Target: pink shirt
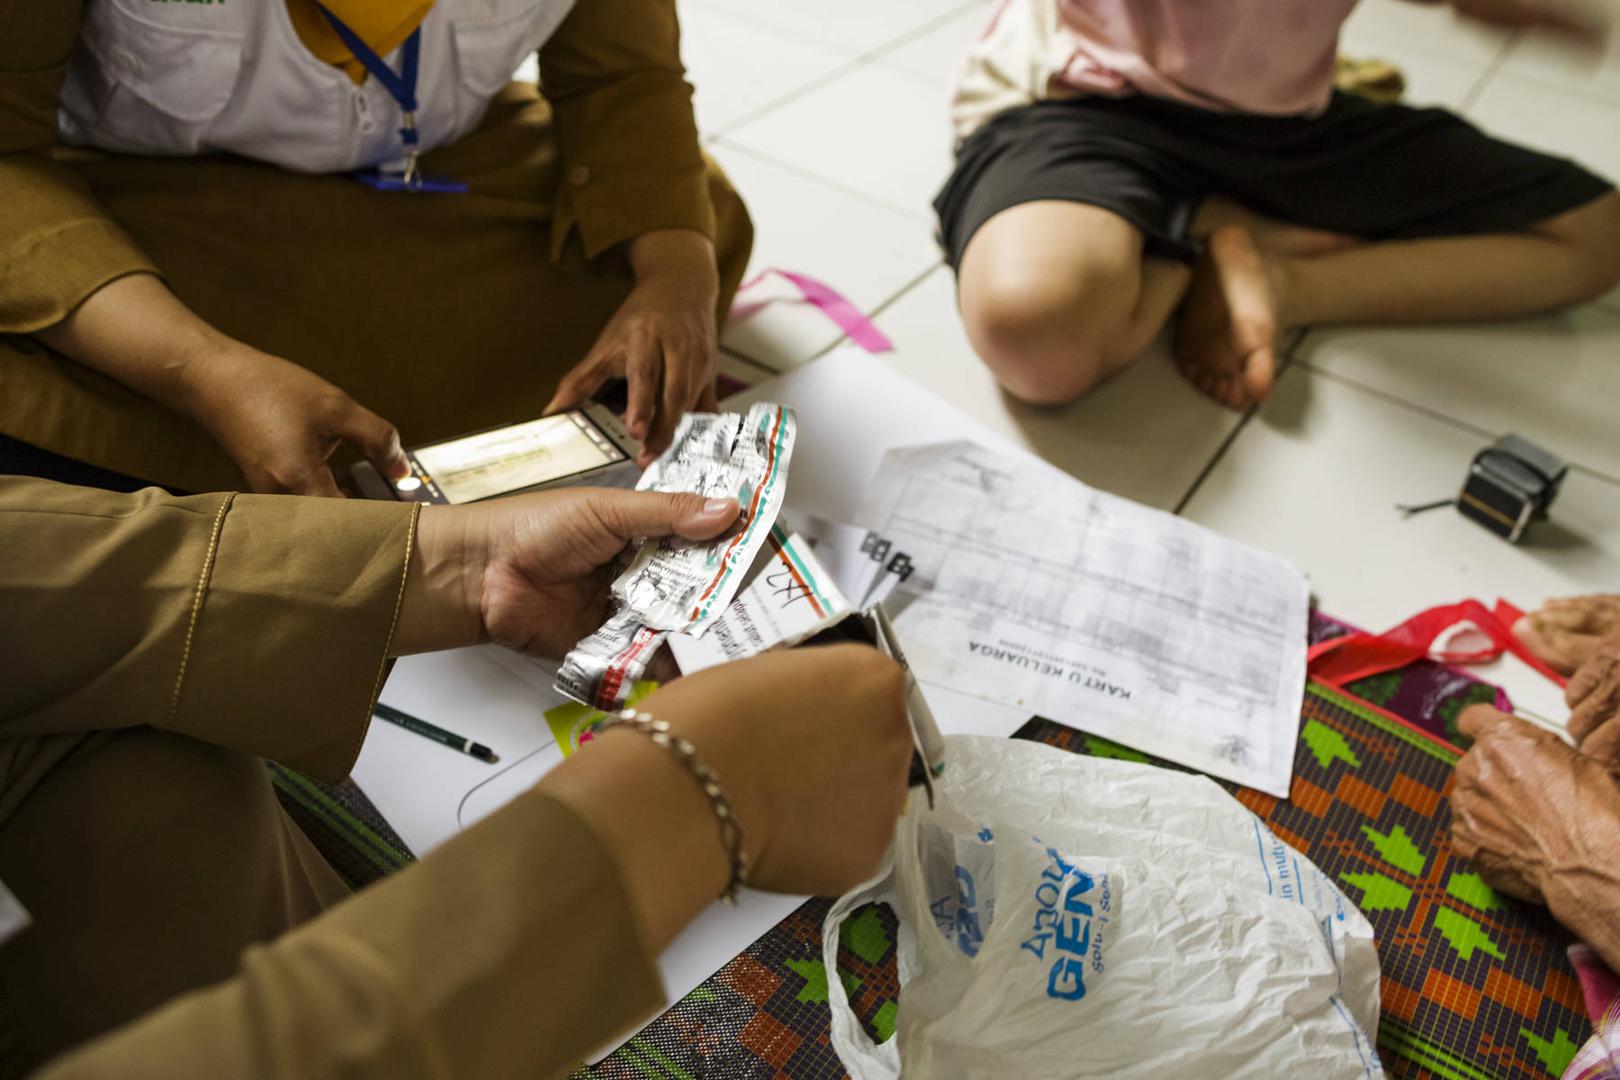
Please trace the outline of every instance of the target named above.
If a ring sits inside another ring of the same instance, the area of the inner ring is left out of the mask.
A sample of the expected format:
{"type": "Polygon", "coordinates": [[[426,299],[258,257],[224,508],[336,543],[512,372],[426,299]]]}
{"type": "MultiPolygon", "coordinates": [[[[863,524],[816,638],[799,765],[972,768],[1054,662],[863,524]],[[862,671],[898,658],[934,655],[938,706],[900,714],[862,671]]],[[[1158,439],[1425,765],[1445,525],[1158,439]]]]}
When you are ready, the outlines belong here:
{"type": "Polygon", "coordinates": [[[995,113],[1037,99],[1092,94],[1116,97],[1139,93],[1216,111],[1274,115],[1308,115],[1325,109],[1331,96],[1338,32],[1357,0],[999,0],[986,28],[965,61],[956,90],[953,117],[958,136],[964,136],[995,113]]]}
{"type": "Polygon", "coordinates": [[[1276,115],[1310,114],[1325,109],[1332,89],[1338,33],[1357,0],[1056,0],[1060,17],[1074,48],[1066,66],[1052,75],[1056,86],[1092,94],[1119,96],[1133,91],[1217,110],[1276,115]]]}

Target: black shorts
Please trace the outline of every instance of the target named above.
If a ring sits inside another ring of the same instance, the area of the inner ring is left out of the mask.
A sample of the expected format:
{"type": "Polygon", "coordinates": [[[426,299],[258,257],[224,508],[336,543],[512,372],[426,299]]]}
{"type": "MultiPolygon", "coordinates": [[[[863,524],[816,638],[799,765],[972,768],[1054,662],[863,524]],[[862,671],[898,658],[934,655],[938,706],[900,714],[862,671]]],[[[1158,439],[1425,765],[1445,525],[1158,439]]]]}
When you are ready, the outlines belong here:
{"type": "Polygon", "coordinates": [[[973,235],[992,215],[1035,199],[1092,204],[1116,213],[1144,233],[1146,254],[1192,261],[1198,252],[1188,230],[1202,200],[1218,194],[1259,213],[1292,223],[1372,240],[1472,234],[1520,229],[1585,204],[1613,189],[1611,184],[1574,163],[1493,139],[1447,110],[1376,104],[1337,92],[1324,115],[1306,118],[1224,114],[1143,96],[1039,102],[998,115],[959,146],[955,169],[934,203],[947,260],[955,268],[973,235]]]}

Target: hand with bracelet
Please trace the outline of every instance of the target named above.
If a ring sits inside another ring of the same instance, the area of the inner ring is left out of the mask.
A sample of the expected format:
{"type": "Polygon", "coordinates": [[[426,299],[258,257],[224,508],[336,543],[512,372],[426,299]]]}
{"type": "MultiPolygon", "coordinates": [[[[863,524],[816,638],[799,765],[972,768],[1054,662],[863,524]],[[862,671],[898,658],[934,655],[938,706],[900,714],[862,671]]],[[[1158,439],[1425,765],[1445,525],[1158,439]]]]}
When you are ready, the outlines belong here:
{"type": "MultiPolygon", "coordinates": [[[[886,849],[904,798],[912,745],[906,719],[903,674],[896,664],[869,647],[835,646],[774,653],[709,670],[668,684],[641,704],[640,712],[668,725],[715,777],[737,830],[749,885],[773,891],[837,895],[870,875],[886,849]]],[[[576,489],[422,511],[393,651],[406,654],[489,641],[554,659],[603,621],[614,560],[633,537],[676,534],[691,539],[710,539],[732,526],[738,512],[736,501],[654,493],[576,489]]],[[[540,787],[589,821],[624,870],[644,941],[656,951],[733,883],[734,865],[715,807],[689,762],[628,724],[608,730],[543,780],[540,787]]]]}

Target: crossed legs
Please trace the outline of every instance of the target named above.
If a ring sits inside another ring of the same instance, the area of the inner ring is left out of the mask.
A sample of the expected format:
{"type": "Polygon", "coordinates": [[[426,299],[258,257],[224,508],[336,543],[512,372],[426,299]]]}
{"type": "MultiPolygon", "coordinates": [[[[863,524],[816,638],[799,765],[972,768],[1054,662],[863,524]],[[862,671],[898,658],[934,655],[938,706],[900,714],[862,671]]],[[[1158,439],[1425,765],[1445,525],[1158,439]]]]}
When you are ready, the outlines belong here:
{"type": "Polygon", "coordinates": [[[1190,286],[1191,268],[1176,261],[1143,257],[1143,234],[1112,211],[1074,202],[1050,200],[1019,204],[992,217],[972,237],[959,264],[958,300],[969,339],[1008,394],[1033,404],[1052,405],[1074,400],[1138,355],[1161,329],[1190,286]]]}
{"type": "Polygon", "coordinates": [[[1193,231],[1208,241],[1197,266],[1144,256],[1140,231],[1112,212],[1084,204],[1049,200],[1021,204],[999,213],[978,230],[963,253],[959,269],[959,303],[969,339],[1008,394],[1033,404],[1054,405],[1074,400],[1133,360],[1180,309],[1175,342],[1177,363],[1202,391],[1236,409],[1266,398],[1276,374],[1275,339],[1284,330],[1305,324],[1373,321],[1407,323],[1505,318],[1545,311],[1597,297],[1620,282],[1620,193],[1613,192],[1519,232],[1370,243],[1265,219],[1217,199],[1206,205],[1193,231]]]}

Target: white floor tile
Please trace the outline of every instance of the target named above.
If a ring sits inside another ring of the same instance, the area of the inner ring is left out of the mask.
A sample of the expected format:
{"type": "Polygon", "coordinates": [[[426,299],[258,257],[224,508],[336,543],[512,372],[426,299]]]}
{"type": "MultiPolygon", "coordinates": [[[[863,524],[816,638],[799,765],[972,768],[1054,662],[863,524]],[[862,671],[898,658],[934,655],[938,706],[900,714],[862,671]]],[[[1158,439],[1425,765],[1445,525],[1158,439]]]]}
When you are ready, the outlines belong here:
{"type": "Polygon", "coordinates": [[[1238,423],[1238,416],[1203,397],[1175,371],[1162,344],[1084,400],[1062,409],[1036,409],[1006,398],[972,350],[957,316],[953,275],[943,266],[878,317],[877,324],[895,343],[897,352],[880,358],[980,421],[1090,485],[1160,508],[1171,509],[1183,497],[1218,447],[1238,423]]]}
{"type": "Polygon", "coordinates": [[[1491,79],[1468,112],[1468,117],[1493,134],[1554,154],[1570,157],[1613,180],[1620,179],[1620,94],[1605,100],[1563,92],[1529,77],[1500,74],[1491,79]]]}
{"type": "MultiPolygon", "coordinates": [[[[1572,47],[1555,36],[1543,34],[1525,34],[1517,41],[1500,69],[1503,74],[1525,77],[1546,83],[1566,92],[1614,102],[1620,101],[1620,24],[1612,29],[1607,47],[1572,47]]],[[[1620,19],[1620,5],[1614,5],[1616,19],[1620,19]]]]}
{"type": "Polygon", "coordinates": [[[1507,44],[1507,35],[1481,35],[1470,26],[1457,26],[1439,9],[1417,11],[1415,18],[1400,10],[1416,6],[1403,0],[1364,0],[1341,34],[1340,53],[1359,59],[1380,59],[1399,65],[1406,80],[1405,103],[1417,106],[1440,105],[1456,110],[1462,108],[1507,44]]]}
{"type": "Polygon", "coordinates": [[[947,99],[943,88],[929,88],[913,78],[870,63],[856,68],[727,133],[724,140],[826,178],[832,182],[865,193],[919,219],[932,220],[930,202],[947,175],[952,161],[947,99]]]}
{"type": "Polygon", "coordinates": [[[1387,47],[1400,48],[1461,64],[1478,64],[1494,60],[1511,39],[1509,32],[1458,17],[1448,3],[1416,3],[1409,0],[1361,0],[1345,26],[1344,40],[1356,43],[1380,43],[1387,47]]]}
{"type": "MultiPolygon", "coordinates": [[[[1537,526],[1525,544],[1513,546],[1447,508],[1403,520],[1394,504],[1427,501],[1454,493],[1480,440],[1476,436],[1296,365],[1281,378],[1275,398],[1242,430],[1186,508],[1186,515],[1223,533],[1286,557],[1308,574],[1323,610],[1371,630],[1384,630],[1426,607],[1472,597],[1491,603],[1499,595],[1530,609],[1547,597],[1613,590],[1620,577],[1620,486],[1579,473],[1570,474],[1550,521],[1537,526]]],[[[1509,693],[1534,701],[1534,689],[1508,680],[1509,693]]],[[[1538,679],[1522,668],[1523,679],[1538,679]]]]}
{"type": "Polygon", "coordinates": [[[989,9],[982,3],[970,2],[928,31],[884,52],[878,59],[880,65],[908,74],[947,95],[959,65],[989,19],[989,9]]]}
{"type": "MultiPolygon", "coordinates": [[[[768,266],[804,273],[832,285],[865,313],[873,311],[940,260],[928,223],[720,141],[711,148],[750,208],[757,232],[749,276],[768,266]]],[[[728,328],[722,339],[728,347],[773,370],[783,371],[821,352],[841,336],[839,329],[818,310],[807,304],[780,299],[728,328]]],[[[789,293],[774,281],[743,294],[743,302],[789,293]]]]}
{"type": "Polygon", "coordinates": [[[926,25],[946,14],[963,0],[819,0],[815,3],[806,3],[801,0],[684,0],[688,4],[698,3],[733,11],[751,20],[777,27],[803,39],[812,40],[852,57],[868,53],[926,25]]]}
{"type": "Polygon", "coordinates": [[[1294,356],[1312,366],[1495,434],[1512,431],[1538,442],[1571,461],[1620,479],[1620,361],[1620,313],[1588,305],[1560,315],[1502,323],[1422,328],[1360,328],[1313,331],[1294,356]]]}
{"type": "Polygon", "coordinates": [[[694,104],[700,131],[710,137],[735,121],[757,111],[851,62],[840,52],[800,36],[741,17],[730,10],[701,3],[685,3],[681,5],[682,55],[695,91],[694,104]]]}

